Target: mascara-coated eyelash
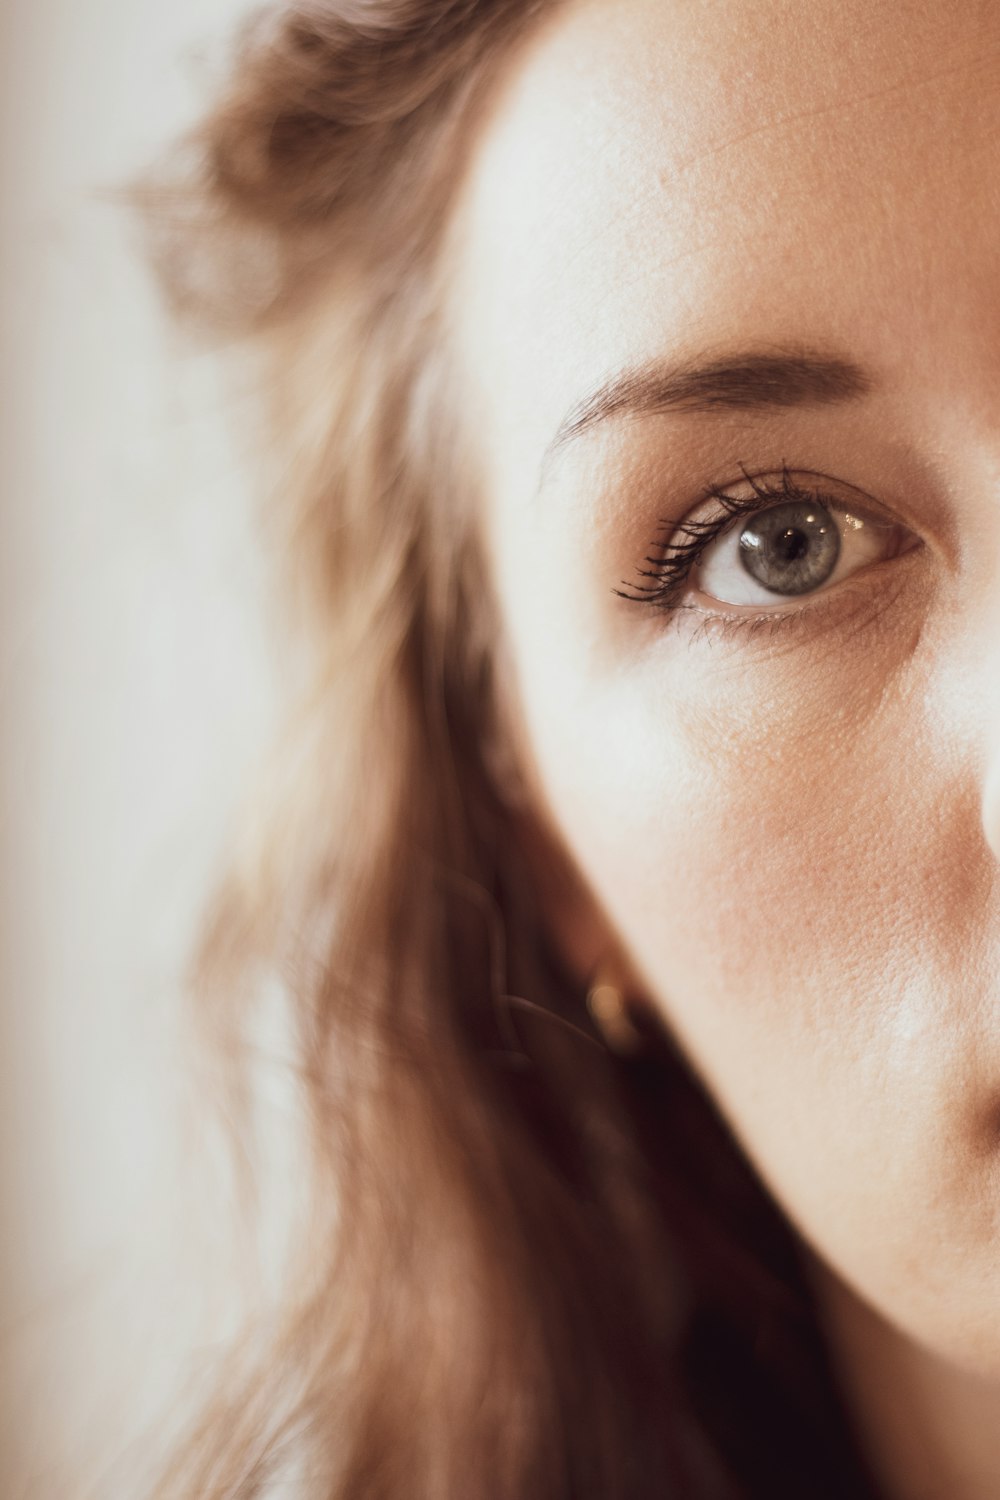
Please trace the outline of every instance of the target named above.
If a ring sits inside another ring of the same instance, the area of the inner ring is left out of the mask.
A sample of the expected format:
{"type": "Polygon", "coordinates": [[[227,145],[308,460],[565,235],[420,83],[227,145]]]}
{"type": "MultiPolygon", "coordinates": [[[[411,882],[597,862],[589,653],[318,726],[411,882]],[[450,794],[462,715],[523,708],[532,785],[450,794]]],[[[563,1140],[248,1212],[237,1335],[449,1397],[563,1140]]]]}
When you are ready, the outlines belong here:
{"type": "MultiPolygon", "coordinates": [[[[687,519],[678,523],[662,522],[665,531],[669,526],[670,542],[644,559],[647,566],[638,570],[638,577],[647,581],[613,590],[618,596],[633,602],[650,604],[659,609],[698,608],[684,602],[692,576],[704,553],[738,522],[783,505],[819,506],[823,511],[843,509],[834,497],[819,490],[804,490],[794,482],[786,465],[782,468],[780,481],[776,483],[753,476],[740,466],[753,495],[743,498],[733,496],[720,487],[710,488],[694,508],[695,513],[711,499],[720,509],[704,519],[687,519]]],[[[802,590],[799,597],[804,601],[815,590],[802,590]]],[[[788,603],[787,596],[783,601],[778,592],[775,604],[788,603]]]]}

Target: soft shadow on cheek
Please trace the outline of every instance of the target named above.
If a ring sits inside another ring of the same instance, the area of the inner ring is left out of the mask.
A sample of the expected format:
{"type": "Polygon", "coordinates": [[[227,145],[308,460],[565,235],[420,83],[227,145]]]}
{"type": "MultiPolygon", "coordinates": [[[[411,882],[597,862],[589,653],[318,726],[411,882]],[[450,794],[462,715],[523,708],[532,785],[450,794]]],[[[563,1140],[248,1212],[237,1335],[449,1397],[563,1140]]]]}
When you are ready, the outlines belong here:
{"type": "MultiPolygon", "coordinates": [[[[897,867],[913,829],[873,838],[899,787],[898,757],[887,748],[905,742],[908,694],[885,690],[899,666],[884,651],[785,649],[766,654],[674,642],[650,654],[632,682],[615,690],[613,704],[585,732],[566,722],[556,753],[573,776],[549,766],[548,787],[563,834],[656,996],[685,1011],[776,1013],[783,1027],[829,1022],[831,986],[846,1004],[873,991],[882,974],[887,932],[900,932],[902,888],[897,867]],[[789,1015],[789,996],[795,996],[796,1017],[789,1015]]],[[[857,1014],[858,1027],[872,1025],[872,1016],[857,1014]]]]}

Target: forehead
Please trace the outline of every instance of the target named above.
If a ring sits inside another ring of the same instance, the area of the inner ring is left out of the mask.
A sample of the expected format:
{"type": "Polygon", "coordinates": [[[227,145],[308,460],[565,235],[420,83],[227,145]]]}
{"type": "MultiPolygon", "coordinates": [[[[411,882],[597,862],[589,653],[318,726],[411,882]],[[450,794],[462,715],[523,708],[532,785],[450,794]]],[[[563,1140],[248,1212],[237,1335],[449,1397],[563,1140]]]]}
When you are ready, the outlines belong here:
{"type": "Polygon", "coordinates": [[[996,364],[1000,321],[998,151],[1000,115],[1000,9],[966,0],[913,4],[898,0],[753,0],[581,0],[553,12],[511,63],[491,106],[457,213],[452,304],[462,355],[487,417],[507,414],[544,446],[571,401],[621,367],[668,353],[684,356],[740,345],[815,343],[844,349],[879,370],[938,380],[931,351],[958,339],[964,359],[996,364]]]}

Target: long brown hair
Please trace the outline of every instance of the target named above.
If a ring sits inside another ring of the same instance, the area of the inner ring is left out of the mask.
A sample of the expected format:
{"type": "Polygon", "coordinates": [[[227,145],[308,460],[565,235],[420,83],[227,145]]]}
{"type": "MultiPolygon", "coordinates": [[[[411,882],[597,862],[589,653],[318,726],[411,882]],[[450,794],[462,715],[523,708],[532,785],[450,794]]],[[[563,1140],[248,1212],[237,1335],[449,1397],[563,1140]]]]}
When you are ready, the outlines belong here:
{"type": "Polygon", "coordinates": [[[156,1486],[157,1500],[250,1500],[265,1493],[293,1452],[300,1464],[295,1495],[344,1500],[651,1500],[655,1497],[861,1496],[867,1492],[824,1354],[795,1241],[668,1037],[652,1026],[636,1058],[609,1053],[544,924],[541,887],[569,877],[556,851],[544,862],[506,783],[490,592],[470,525],[454,393],[437,324],[439,251],[448,210],[490,82],[552,0],[302,0],[266,10],[245,29],[226,89],[182,151],[183,172],[143,188],[163,280],[179,313],[259,351],[278,463],[270,480],[293,593],[314,640],[312,686],[281,751],[275,794],[255,812],[255,838],[217,895],[198,955],[196,998],[231,1038],[245,997],[263,972],[279,977],[287,1000],[310,1129],[300,1168],[312,1209],[276,1329],[252,1369],[230,1370],[156,1486]]]}

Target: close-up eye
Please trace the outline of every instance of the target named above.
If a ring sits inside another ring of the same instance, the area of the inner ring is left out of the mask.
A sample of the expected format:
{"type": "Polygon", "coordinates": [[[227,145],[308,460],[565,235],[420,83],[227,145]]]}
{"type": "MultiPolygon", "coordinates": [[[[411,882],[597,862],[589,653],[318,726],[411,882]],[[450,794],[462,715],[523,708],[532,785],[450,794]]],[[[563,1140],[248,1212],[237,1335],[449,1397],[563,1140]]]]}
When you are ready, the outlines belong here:
{"type": "Polygon", "coordinates": [[[894,519],[822,489],[814,478],[812,487],[794,481],[786,469],[778,479],[747,478],[748,495],[717,490],[669,533],[639,572],[644,581],[622,596],[668,608],[697,607],[699,599],[757,612],[763,609],[788,611],[795,603],[841,582],[867,566],[896,558],[919,543],[914,534],[894,519]]]}
{"type": "Polygon", "coordinates": [[[828,588],[868,564],[887,560],[905,550],[910,535],[901,526],[855,510],[846,510],[829,499],[804,497],[784,501],[737,523],[706,548],[693,571],[692,583],[702,595],[732,605],[778,604],[828,588]]]}

